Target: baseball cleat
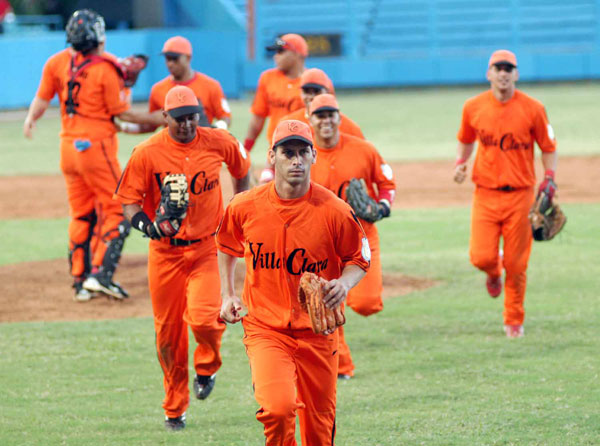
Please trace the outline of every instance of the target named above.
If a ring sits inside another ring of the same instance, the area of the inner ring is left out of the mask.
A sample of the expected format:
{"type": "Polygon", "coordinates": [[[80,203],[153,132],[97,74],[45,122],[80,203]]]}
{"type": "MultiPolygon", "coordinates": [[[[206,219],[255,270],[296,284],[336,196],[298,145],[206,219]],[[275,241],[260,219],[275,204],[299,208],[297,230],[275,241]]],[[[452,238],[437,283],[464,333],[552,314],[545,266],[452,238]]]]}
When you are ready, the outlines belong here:
{"type": "Polygon", "coordinates": [[[73,283],[73,287],[75,290],[75,294],[73,300],[77,302],[86,302],[90,300],[94,297],[95,293],[91,292],[83,287],[83,281],[73,283]]]}
{"type": "Polygon", "coordinates": [[[83,288],[89,291],[94,292],[100,292],[117,299],[124,299],[129,297],[129,294],[117,283],[109,280],[100,273],[92,274],[83,282],[83,288]]]}
{"type": "Polygon", "coordinates": [[[502,280],[501,276],[493,277],[488,275],[486,281],[486,286],[488,293],[492,298],[496,298],[501,294],[502,290],[502,280]]]}
{"type": "Polygon", "coordinates": [[[170,418],[166,416],[165,415],[165,420],[164,424],[166,429],[172,431],[179,431],[185,428],[186,424],[186,413],[184,412],[181,416],[170,418]]]}
{"type": "Polygon", "coordinates": [[[193,386],[195,395],[197,399],[204,400],[209,396],[213,389],[215,384],[216,378],[216,374],[209,376],[201,375],[197,375],[194,379],[193,386]]]}
{"type": "Polygon", "coordinates": [[[524,329],[522,325],[504,325],[504,330],[508,338],[518,338],[523,337],[524,333],[524,329]]]}
{"type": "Polygon", "coordinates": [[[348,380],[352,379],[352,375],[340,373],[340,374],[337,375],[337,378],[340,380],[348,380]]]}

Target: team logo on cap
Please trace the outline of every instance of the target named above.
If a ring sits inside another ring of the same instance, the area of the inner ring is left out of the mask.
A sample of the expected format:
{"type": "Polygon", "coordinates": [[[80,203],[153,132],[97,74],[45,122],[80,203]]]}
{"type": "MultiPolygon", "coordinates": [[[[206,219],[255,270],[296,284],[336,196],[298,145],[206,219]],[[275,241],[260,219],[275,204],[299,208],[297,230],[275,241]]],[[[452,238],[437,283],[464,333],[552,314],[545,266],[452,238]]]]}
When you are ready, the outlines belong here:
{"type": "Polygon", "coordinates": [[[182,103],[186,100],[184,92],[180,91],[178,91],[177,94],[177,100],[182,103]]]}
{"type": "Polygon", "coordinates": [[[288,125],[288,130],[291,132],[298,132],[300,129],[300,127],[297,122],[289,122],[288,125]]]}

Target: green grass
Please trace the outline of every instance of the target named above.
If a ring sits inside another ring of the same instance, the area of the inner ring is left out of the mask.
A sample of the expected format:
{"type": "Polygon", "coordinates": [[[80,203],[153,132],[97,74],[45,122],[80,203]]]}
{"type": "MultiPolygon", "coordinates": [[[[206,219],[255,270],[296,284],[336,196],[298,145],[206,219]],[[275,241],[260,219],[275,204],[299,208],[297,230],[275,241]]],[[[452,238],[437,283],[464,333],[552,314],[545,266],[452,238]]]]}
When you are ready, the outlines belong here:
{"type": "MultiPolygon", "coordinates": [[[[342,110],[360,125],[367,138],[372,141],[387,160],[410,160],[449,159],[455,156],[456,139],[463,103],[469,97],[484,91],[487,87],[483,85],[467,87],[437,87],[418,89],[377,90],[357,93],[339,92],[338,97],[342,110]]],[[[600,83],[573,83],[521,85],[522,90],[545,103],[549,118],[555,130],[561,155],[586,155],[599,152],[600,129],[596,124],[597,107],[596,98],[600,96],[600,83]]],[[[37,124],[38,128],[33,141],[25,140],[22,135],[22,119],[3,122],[0,128],[0,175],[59,173],[58,135],[60,124],[58,117],[43,117],[37,124]]],[[[244,139],[248,124],[251,96],[243,100],[231,100],[233,117],[232,132],[240,141],[244,139]]],[[[134,146],[149,135],[119,135],[120,145],[120,160],[124,166],[134,146]]],[[[263,131],[252,153],[253,162],[262,165],[266,158],[266,140],[263,131]]]]}
{"type": "MultiPolygon", "coordinates": [[[[594,445],[599,437],[600,365],[598,330],[600,311],[597,290],[599,240],[593,226],[600,217],[600,205],[564,205],[570,222],[554,242],[534,244],[528,278],[526,337],[509,341],[502,334],[502,302],[486,296],[483,275],[469,265],[467,252],[469,212],[466,208],[400,211],[380,225],[385,269],[438,279],[441,286],[386,301],[384,312],[365,319],[349,311],[347,335],[357,367],[357,377],[338,386],[338,445],[594,445]]],[[[263,443],[261,425],[253,418],[257,407],[252,395],[249,371],[238,326],[230,327],[223,342],[224,363],[214,393],[206,402],[192,401],[188,414],[188,429],[179,435],[162,432],[162,376],[155,356],[152,320],[148,318],[97,322],[29,323],[0,324],[0,374],[3,384],[0,389],[0,444],[15,445],[153,445],[158,444],[255,445],[263,443]]],[[[63,221],[51,226],[58,236],[63,221]]],[[[137,246],[136,233],[127,246],[137,246]]],[[[55,255],[62,255],[62,247],[57,245],[55,255]]]]}
{"type": "MultiPolygon", "coordinates": [[[[600,275],[600,242],[596,223],[600,218],[600,204],[564,205],[569,220],[563,232],[552,242],[534,244],[528,272],[526,335],[522,340],[507,340],[502,333],[502,299],[492,300],[486,295],[483,275],[468,263],[469,208],[397,210],[389,220],[380,223],[383,269],[440,281],[437,287],[386,301],[384,312],[365,319],[349,311],[346,334],[358,370],[354,380],[339,383],[336,444],[341,446],[454,445],[520,445],[560,446],[598,445],[600,436],[600,361],[598,279],[600,275]]],[[[241,341],[241,326],[231,326],[225,334],[222,350],[224,361],[214,392],[207,401],[191,401],[186,431],[178,434],[166,433],[162,426],[162,375],[154,349],[152,318],[107,321],[11,323],[0,324],[0,445],[264,445],[261,425],[253,418],[257,406],[253,398],[247,359],[241,341]]],[[[339,93],[343,110],[361,125],[365,133],[389,160],[454,158],[455,137],[463,101],[486,88],[482,86],[339,93]]],[[[599,154],[600,133],[595,118],[600,86],[592,83],[523,86],[523,90],[544,102],[557,135],[561,155],[599,154]]],[[[33,142],[22,139],[21,118],[0,125],[0,175],[58,174],[58,118],[42,118],[33,142]]],[[[65,257],[67,219],[25,220],[0,220],[3,237],[0,264],[65,257]]],[[[232,102],[234,117],[232,132],[242,140],[247,127],[249,100],[232,102]]],[[[146,253],[148,243],[135,231],[126,243],[125,253],[146,253]]],[[[133,146],[144,137],[120,135],[123,166],[133,146]]],[[[260,165],[265,158],[264,136],[253,153],[253,160],[260,165]]]]}

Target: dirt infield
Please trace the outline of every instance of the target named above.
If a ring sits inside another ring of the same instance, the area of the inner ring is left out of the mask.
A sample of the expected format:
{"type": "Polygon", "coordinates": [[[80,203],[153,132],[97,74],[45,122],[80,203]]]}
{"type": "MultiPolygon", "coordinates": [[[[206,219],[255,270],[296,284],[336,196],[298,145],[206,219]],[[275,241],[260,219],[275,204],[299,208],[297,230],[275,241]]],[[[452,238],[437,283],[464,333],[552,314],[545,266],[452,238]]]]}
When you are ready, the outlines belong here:
{"type": "MultiPolygon", "coordinates": [[[[73,303],[67,261],[63,259],[0,266],[0,322],[107,319],[150,316],[152,312],[147,286],[146,256],[125,255],[115,278],[131,293],[132,297],[123,301],[112,300],[102,296],[85,303],[73,303]]],[[[451,182],[452,163],[448,161],[394,163],[393,168],[397,178],[398,190],[394,208],[399,209],[456,206],[465,206],[470,203],[473,187],[471,183],[458,186],[451,182]]],[[[61,218],[68,216],[65,185],[61,174],[52,176],[0,177],[0,185],[4,198],[0,200],[0,219],[61,218]]],[[[595,186],[597,182],[596,173],[600,171],[600,156],[560,158],[558,182],[561,203],[581,203],[600,202],[600,191],[595,186]]],[[[384,297],[400,296],[435,285],[431,280],[397,274],[384,274],[384,297]]],[[[232,194],[231,181],[224,171],[221,180],[226,202],[232,194]]],[[[237,289],[241,290],[244,269],[240,266],[236,277],[237,289]]],[[[538,177],[543,173],[538,170],[538,177]]]]}

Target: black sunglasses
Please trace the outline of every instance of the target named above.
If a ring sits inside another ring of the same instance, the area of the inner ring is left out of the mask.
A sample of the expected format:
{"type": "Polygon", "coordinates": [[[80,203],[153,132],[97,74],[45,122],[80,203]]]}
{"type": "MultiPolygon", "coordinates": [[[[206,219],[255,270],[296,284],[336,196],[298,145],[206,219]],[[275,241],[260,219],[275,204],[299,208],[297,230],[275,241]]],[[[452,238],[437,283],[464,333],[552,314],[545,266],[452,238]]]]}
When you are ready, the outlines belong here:
{"type": "Polygon", "coordinates": [[[165,55],[165,59],[168,61],[174,61],[174,62],[178,60],[179,59],[179,55],[165,55]]]}
{"type": "Polygon", "coordinates": [[[499,71],[504,71],[508,73],[511,73],[515,67],[513,65],[507,64],[495,64],[496,69],[499,71]]]}
{"type": "Polygon", "coordinates": [[[279,47],[274,51],[278,54],[280,54],[286,51],[286,49],[285,48],[280,46],[281,47],[279,47]]]}

